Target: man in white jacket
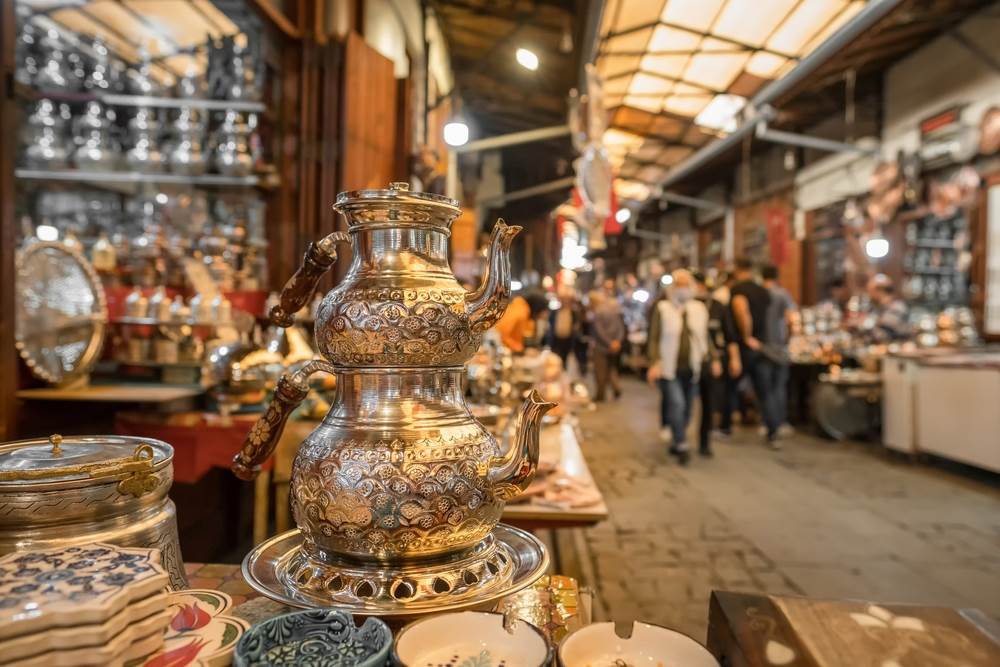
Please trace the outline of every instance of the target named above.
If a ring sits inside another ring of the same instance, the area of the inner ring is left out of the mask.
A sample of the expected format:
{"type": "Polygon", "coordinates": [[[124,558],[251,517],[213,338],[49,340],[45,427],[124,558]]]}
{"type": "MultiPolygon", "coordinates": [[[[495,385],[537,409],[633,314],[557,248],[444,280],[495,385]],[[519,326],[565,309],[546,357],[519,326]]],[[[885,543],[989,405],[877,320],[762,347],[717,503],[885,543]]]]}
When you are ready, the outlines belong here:
{"type": "Polygon", "coordinates": [[[673,443],[669,450],[678,460],[681,465],[686,465],[690,457],[686,433],[702,364],[708,352],[708,312],[704,304],[694,298],[694,287],[692,274],[680,268],[672,273],[673,281],[667,291],[667,298],[659,300],[652,312],[648,340],[648,354],[650,362],[647,378],[650,383],[656,382],[661,394],[661,439],[667,441],[672,433],[673,443]]]}

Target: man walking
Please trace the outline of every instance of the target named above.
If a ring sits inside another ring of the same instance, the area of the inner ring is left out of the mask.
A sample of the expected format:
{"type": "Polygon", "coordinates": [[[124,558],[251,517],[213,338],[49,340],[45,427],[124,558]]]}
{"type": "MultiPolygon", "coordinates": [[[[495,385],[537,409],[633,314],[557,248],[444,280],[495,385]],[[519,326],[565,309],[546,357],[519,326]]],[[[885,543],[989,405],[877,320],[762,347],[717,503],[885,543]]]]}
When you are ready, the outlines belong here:
{"type": "Polygon", "coordinates": [[[593,360],[595,380],[595,401],[602,402],[606,399],[607,385],[611,386],[614,395],[617,399],[621,394],[617,371],[617,357],[621,350],[625,335],[625,329],[622,315],[618,301],[599,290],[592,290],[589,295],[592,317],[593,360]]]}
{"type": "Polygon", "coordinates": [[[765,443],[773,449],[781,449],[777,439],[778,419],[772,390],[776,366],[763,352],[763,346],[767,339],[767,316],[771,298],[769,291],[753,280],[752,263],[744,257],[736,261],[735,276],[736,283],[732,288],[730,305],[735,325],[743,372],[749,376],[766,429],[765,443]]]}
{"type": "Polygon", "coordinates": [[[692,275],[684,270],[675,270],[672,275],[673,279],[667,298],[659,301],[652,313],[648,339],[650,366],[646,376],[650,383],[657,382],[661,395],[661,424],[672,432],[672,443],[669,452],[676,456],[680,465],[687,465],[690,456],[686,437],[694,396],[704,360],[708,357],[708,311],[703,303],[695,298],[692,275]]]}
{"type": "MultiPolygon", "coordinates": [[[[701,404],[701,414],[699,434],[699,453],[705,457],[713,457],[710,437],[713,427],[714,415],[719,405],[717,399],[726,388],[722,372],[728,365],[729,345],[735,346],[735,336],[732,329],[732,321],[727,307],[715,299],[707,284],[704,274],[696,272],[693,276],[696,286],[696,298],[704,304],[708,314],[707,331],[708,350],[701,369],[699,385],[701,404]]],[[[739,353],[734,348],[733,353],[739,353]]]]}
{"type": "Polygon", "coordinates": [[[788,352],[789,318],[796,308],[796,304],[788,291],[778,283],[778,268],[772,264],[763,268],[761,273],[763,285],[770,293],[771,300],[768,308],[767,323],[767,344],[764,348],[764,352],[775,365],[772,390],[774,404],[780,432],[791,431],[788,421],[788,386],[790,366],[788,352]]]}

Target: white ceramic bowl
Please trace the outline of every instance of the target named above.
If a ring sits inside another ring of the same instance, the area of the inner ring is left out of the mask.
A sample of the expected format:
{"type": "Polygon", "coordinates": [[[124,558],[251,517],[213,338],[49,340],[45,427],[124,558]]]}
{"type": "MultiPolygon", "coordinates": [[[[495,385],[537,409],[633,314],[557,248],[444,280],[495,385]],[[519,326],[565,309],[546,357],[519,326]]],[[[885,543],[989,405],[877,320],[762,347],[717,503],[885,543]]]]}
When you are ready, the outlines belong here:
{"type": "Polygon", "coordinates": [[[397,636],[393,650],[396,663],[405,667],[421,667],[445,665],[451,667],[468,664],[486,667],[542,667],[548,664],[551,655],[547,640],[536,627],[522,620],[515,621],[512,635],[503,628],[503,614],[468,611],[431,616],[408,625],[397,636]]]}
{"type": "Polygon", "coordinates": [[[718,663],[705,647],[683,633],[658,626],[636,621],[633,625],[631,636],[623,639],[616,634],[614,622],[597,623],[586,626],[566,637],[560,645],[558,655],[560,664],[564,667],[613,667],[617,664],[624,664],[630,667],[719,667],[718,663]]]}

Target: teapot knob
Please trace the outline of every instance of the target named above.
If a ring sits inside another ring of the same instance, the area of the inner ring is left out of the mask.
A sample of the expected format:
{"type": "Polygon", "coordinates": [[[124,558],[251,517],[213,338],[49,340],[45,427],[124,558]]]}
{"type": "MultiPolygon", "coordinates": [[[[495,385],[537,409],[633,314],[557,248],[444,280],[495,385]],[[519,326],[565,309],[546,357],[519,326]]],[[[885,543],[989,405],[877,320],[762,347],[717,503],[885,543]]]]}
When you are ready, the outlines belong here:
{"type": "Polygon", "coordinates": [[[402,191],[409,191],[409,187],[410,187],[408,182],[391,182],[389,186],[389,190],[402,191]]]}

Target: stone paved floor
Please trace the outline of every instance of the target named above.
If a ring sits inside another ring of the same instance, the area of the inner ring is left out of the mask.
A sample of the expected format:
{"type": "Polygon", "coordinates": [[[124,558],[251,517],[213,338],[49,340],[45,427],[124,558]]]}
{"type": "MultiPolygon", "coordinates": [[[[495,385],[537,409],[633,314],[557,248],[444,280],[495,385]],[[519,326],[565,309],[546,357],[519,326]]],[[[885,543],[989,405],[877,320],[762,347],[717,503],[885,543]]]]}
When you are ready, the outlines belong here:
{"type": "Polygon", "coordinates": [[[610,508],[610,520],[584,531],[584,539],[600,602],[595,614],[619,620],[640,619],[665,624],[704,640],[710,590],[717,589],[977,607],[1000,619],[1000,491],[995,484],[925,465],[890,460],[873,445],[831,442],[807,435],[794,435],[779,453],[766,450],[749,427],[716,447],[714,460],[694,459],[686,470],[669,461],[656,437],[656,391],[635,380],[626,380],[624,397],[581,416],[584,453],[610,508]]]}

